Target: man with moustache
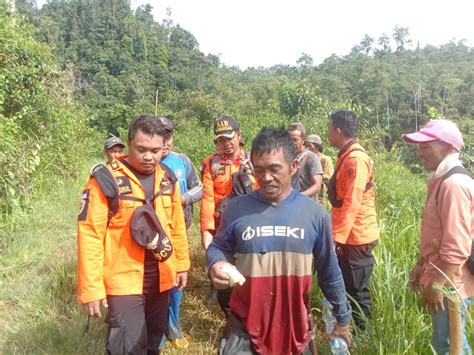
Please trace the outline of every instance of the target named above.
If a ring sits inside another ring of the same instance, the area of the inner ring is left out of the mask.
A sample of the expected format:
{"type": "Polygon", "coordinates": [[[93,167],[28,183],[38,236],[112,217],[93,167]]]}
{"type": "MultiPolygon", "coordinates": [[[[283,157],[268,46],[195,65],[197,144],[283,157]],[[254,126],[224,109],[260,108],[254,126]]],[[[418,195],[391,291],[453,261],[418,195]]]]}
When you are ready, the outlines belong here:
{"type": "Polygon", "coordinates": [[[433,330],[432,343],[438,354],[452,353],[450,346],[450,329],[452,320],[448,314],[448,297],[454,297],[460,301],[461,323],[462,354],[471,354],[471,349],[466,338],[465,321],[474,292],[474,217],[474,186],[472,178],[462,164],[459,158],[460,152],[464,144],[461,132],[453,122],[446,120],[432,120],[417,132],[403,135],[404,141],[417,145],[419,157],[424,167],[430,174],[428,180],[428,194],[425,204],[420,240],[420,257],[410,274],[409,280],[411,289],[416,292],[421,292],[423,296],[423,305],[431,314],[433,330]],[[446,288],[453,294],[449,296],[443,294],[442,287],[446,288]]]}
{"type": "Polygon", "coordinates": [[[315,154],[305,147],[305,127],[300,123],[296,122],[289,125],[288,130],[296,149],[298,166],[296,173],[292,177],[292,187],[298,190],[305,195],[314,198],[319,195],[321,188],[321,184],[323,171],[319,157],[315,154]]]}
{"type": "Polygon", "coordinates": [[[316,350],[309,345],[314,333],[308,322],[308,314],[312,313],[309,304],[312,280],[313,262],[318,275],[318,284],[334,309],[333,314],[338,319],[330,338],[343,337],[349,345],[350,307],[347,300],[342,276],[333,247],[330,218],[324,208],[292,187],[291,178],[297,168],[295,147],[288,133],[280,128],[263,128],[252,142],[251,157],[255,176],[260,188],[243,196],[233,199],[223,214],[221,226],[207,251],[207,257],[211,280],[217,288],[224,289],[234,286],[230,302],[230,310],[227,325],[229,334],[221,344],[220,354],[311,354],[316,350]],[[239,271],[246,279],[242,284],[235,284],[232,275],[235,271],[227,272],[225,268],[239,271]]]}
{"type": "MultiPolygon", "coordinates": [[[[249,154],[243,150],[239,123],[233,116],[221,116],[216,121],[214,125],[214,139],[216,146],[216,152],[206,158],[201,166],[201,171],[203,187],[203,196],[201,203],[200,219],[202,239],[202,246],[205,251],[211,242],[219,226],[223,210],[231,197],[237,194],[236,188],[242,193],[255,188],[255,180],[252,174],[252,168],[250,163],[249,154]]],[[[225,290],[217,293],[218,302],[225,313],[228,309],[228,299],[230,296],[230,290],[225,290]]],[[[208,302],[214,304],[214,292],[211,287],[208,302]]]]}

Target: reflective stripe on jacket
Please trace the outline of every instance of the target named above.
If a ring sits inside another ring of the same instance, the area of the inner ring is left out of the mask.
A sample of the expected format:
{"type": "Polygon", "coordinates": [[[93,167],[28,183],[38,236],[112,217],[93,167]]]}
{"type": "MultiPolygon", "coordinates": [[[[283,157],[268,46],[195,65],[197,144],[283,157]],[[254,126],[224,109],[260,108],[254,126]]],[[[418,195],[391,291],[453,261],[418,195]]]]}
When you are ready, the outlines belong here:
{"type": "Polygon", "coordinates": [[[342,154],[338,158],[336,164],[336,168],[344,156],[348,155],[337,172],[336,179],[336,191],[337,199],[344,201],[341,207],[332,209],[332,215],[333,237],[336,242],[343,244],[356,245],[367,244],[379,238],[379,231],[377,223],[375,205],[375,192],[374,187],[367,188],[367,184],[373,181],[373,160],[363,151],[351,151],[356,148],[363,149],[360,144],[354,143],[342,154]]]}
{"type": "MultiPolygon", "coordinates": [[[[87,183],[83,195],[83,207],[80,214],[84,217],[78,222],[78,299],[79,303],[86,303],[102,299],[107,295],[119,295],[142,294],[144,269],[145,250],[133,241],[130,234],[130,220],[135,209],[141,205],[140,201],[119,200],[120,208],[107,225],[107,218],[109,210],[106,198],[95,179],[91,177],[87,183]]],[[[177,272],[187,271],[190,267],[186,231],[181,204],[179,187],[175,186],[172,191],[167,191],[153,201],[157,216],[166,232],[172,240],[174,251],[171,257],[167,261],[159,263],[160,291],[168,290],[175,285],[177,272]]],[[[125,166],[118,161],[113,163],[111,168],[122,194],[144,199],[144,191],[137,177],[125,166]]],[[[155,192],[160,191],[160,185],[164,176],[164,171],[158,165],[155,170],[155,192]]]]}

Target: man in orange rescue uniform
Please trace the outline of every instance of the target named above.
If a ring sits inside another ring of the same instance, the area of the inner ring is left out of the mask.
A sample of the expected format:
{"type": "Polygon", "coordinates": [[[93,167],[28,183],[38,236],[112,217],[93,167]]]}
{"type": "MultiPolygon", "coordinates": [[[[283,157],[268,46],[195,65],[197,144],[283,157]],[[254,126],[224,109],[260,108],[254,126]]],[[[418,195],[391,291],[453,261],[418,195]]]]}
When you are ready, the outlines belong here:
{"type": "MultiPolygon", "coordinates": [[[[203,187],[203,197],[201,201],[200,220],[202,239],[202,246],[205,251],[211,242],[217,230],[222,212],[229,198],[235,194],[246,193],[247,191],[236,191],[236,183],[241,182],[240,186],[247,184],[250,189],[255,189],[257,185],[252,174],[252,169],[250,161],[250,154],[243,151],[240,129],[240,125],[234,117],[230,116],[221,116],[215,122],[214,129],[216,152],[206,158],[201,166],[201,171],[203,187]],[[234,180],[238,177],[239,181],[234,180]]],[[[217,296],[221,307],[225,312],[228,308],[228,300],[230,296],[231,288],[218,292],[217,296]]],[[[213,298],[213,290],[211,286],[211,292],[209,296],[209,303],[214,303],[213,298]]]]}
{"type": "Polygon", "coordinates": [[[357,140],[357,133],[359,121],[355,113],[348,110],[341,110],[332,114],[328,132],[328,140],[331,145],[339,150],[335,171],[328,185],[328,196],[332,206],[332,217],[333,235],[340,267],[342,272],[347,293],[352,297],[351,302],[355,323],[360,328],[365,329],[365,320],[371,316],[371,299],[369,285],[369,281],[375,262],[372,252],[379,239],[379,232],[376,218],[373,167],[373,161],[357,140]]]}
{"type": "Polygon", "coordinates": [[[168,170],[159,165],[166,134],[160,121],[154,116],[139,116],[132,121],[128,134],[128,156],[123,156],[106,167],[113,174],[112,184],[117,183],[118,209],[114,214],[110,213],[110,206],[103,187],[99,186],[98,178],[91,176],[82,194],[78,226],[78,302],[83,304],[89,316],[101,317],[101,305],[109,309],[106,321],[108,325],[106,348],[108,354],[158,354],[161,339],[167,328],[168,314],[169,290],[175,285],[181,289],[187,284],[187,271],[190,266],[185,224],[182,210],[179,185],[173,184],[173,179],[168,170]],[[171,240],[173,251],[165,261],[158,261],[161,255],[151,250],[140,246],[130,231],[134,219],[132,215],[143,203],[144,198],[152,201],[153,211],[167,236],[171,240]]]}

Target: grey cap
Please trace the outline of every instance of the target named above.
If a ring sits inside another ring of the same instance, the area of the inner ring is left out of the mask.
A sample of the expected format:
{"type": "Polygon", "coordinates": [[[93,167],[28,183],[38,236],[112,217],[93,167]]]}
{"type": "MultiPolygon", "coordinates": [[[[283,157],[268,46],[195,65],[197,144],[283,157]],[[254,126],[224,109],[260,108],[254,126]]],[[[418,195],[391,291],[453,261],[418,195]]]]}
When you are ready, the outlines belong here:
{"type": "Polygon", "coordinates": [[[320,137],[319,136],[315,134],[310,134],[306,139],[306,143],[311,143],[315,144],[322,145],[322,141],[320,137]]]}
{"type": "Polygon", "coordinates": [[[174,127],[173,122],[172,124],[171,120],[166,117],[162,116],[157,117],[157,118],[163,126],[165,130],[173,131],[174,127]]]}
{"type": "Polygon", "coordinates": [[[104,143],[104,149],[109,149],[117,145],[123,146],[125,149],[125,145],[122,140],[118,137],[113,136],[108,138],[107,138],[104,143]]]}

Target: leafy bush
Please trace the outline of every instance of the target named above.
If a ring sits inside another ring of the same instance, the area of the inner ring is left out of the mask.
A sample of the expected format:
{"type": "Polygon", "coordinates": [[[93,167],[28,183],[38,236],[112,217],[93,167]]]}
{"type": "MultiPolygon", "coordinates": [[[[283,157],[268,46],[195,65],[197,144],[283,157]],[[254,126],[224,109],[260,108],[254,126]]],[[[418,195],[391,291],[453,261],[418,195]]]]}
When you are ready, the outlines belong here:
{"type": "Polygon", "coordinates": [[[48,47],[35,41],[33,29],[22,23],[13,24],[5,14],[0,14],[0,100],[0,216],[0,224],[4,226],[13,222],[5,217],[13,214],[26,206],[27,200],[35,189],[41,188],[50,189],[68,177],[76,177],[79,166],[98,150],[97,133],[88,127],[87,120],[79,107],[74,104],[71,98],[67,73],[58,72],[55,68],[48,47]]]}

